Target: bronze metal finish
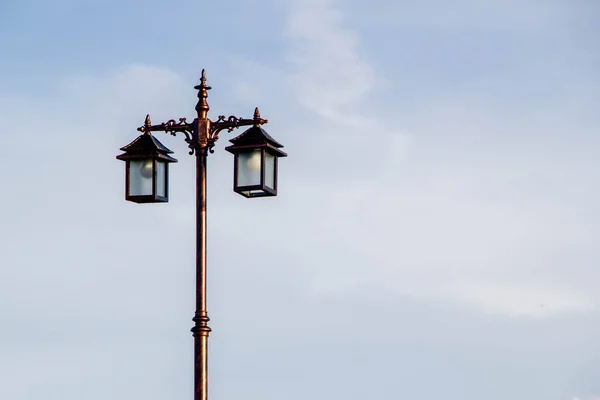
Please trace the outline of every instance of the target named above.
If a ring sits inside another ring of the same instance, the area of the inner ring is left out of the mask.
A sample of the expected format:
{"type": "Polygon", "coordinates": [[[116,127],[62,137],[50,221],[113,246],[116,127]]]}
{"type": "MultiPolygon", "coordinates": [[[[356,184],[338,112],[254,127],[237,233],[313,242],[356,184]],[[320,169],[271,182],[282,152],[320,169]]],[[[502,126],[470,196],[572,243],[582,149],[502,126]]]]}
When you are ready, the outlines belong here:
{"type": "Polygon", "coordinates": [[[174,136],[178,133],[183,133],[190,149],[190,154],[196,153],[203,148],[207,148],[212,154],[215,142],[217,141],[219,132],[226,129],[230,132],[239,127],[252,125],[257,126],[268,123],[268,120],[261,118],[258,108],[255,108],[254,117],[250,119],[241,118],[234,116],[219,115],[216,121],[212,121],[208,119],[207,114],[210,108],[207,102],[208,95],[207,91],[212,88],[206,84],[205,70],[202,70],[202,76],[200,85],[193,87],[198,90],[198,96],[199,100],[195,108],[198,116],[192,123],[188,123],[186,118],[179,118],[177,123],[174,119],[169,120],[158,125],[150,125],[150,120],[148,115],[146,118],[146,123],[137,130],[144,133],[154,131],[162,131],[170,133],[174,136]]]}
{"type": "Polygon", "coordinates": [[[208,352],[208,337],[211,330],[207,325],[210,319],[207,314],[206,300],[207,252],[207,215],[206,211],[207,187],[206,176],[207,146],[196,151],[196,224],[197,228],[196,243],[196,310],[194,318],[195,325],[191,330],[194,336],[195,394],[194,400],[207,400],[208,370],[207,366],[208,352]]]}
{"type": "Polygon", "coordinates": [[[194,87],[198,90],[198,102],[195,108],[197,112],[197,117],[192,123],[188,123],[186,118],[172,119],[157,125],[152,125],[148,114],[143,125],[137,130],[151,137],[150,131],[163,131],[175,136],[178,132],[183,134],[190,150],[190,154],[196,156],[196,301],[196,309],[193,320],[195,324],[191,330],[194,338],[194,355],[195,383],[194,400],[207,400],[208,368],[208,337],[211,330],[208,324],[209,320],[206,303],[207,252],[207,209],[206,205],[207,195],[206,169],[208,152],[213,153],[213,148],[220,132],[225,129],[229,132],[242,126],[253,126],[258,127],[269,122],[260,116],[259,108],[256,108],[252,119],[247,119],[231,116],[219,115],[216,121],[211,121],[207,116],[210,108],[207,102],[208,92],[211,88],[206,83],[205,71],[203,69],[200,84],[194,87]]]}

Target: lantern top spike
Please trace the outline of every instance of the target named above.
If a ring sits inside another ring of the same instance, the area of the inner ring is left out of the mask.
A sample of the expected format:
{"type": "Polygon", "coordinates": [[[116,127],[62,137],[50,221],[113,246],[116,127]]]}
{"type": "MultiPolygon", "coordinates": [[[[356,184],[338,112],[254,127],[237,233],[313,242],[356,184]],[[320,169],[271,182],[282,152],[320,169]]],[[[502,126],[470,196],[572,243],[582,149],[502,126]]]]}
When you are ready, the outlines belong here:
{"type": "Polygon", "coordinates": [[[268,123],[268,120],[262,119],[260,115],[260,113],[258,107],[256,107],[254,113],[253,119],[254,123],[254,127],[260,127],[260,125],[268,123]]]}
{"type": "Polygon", "coordinates": [[[144,134],[149,135],[151,135],[151,133],[149,129],[148,129],[151,125],[151,120],[149,114],[147,114],[145,119],[144,126],[145,129],[143,129],[144,134]]]}

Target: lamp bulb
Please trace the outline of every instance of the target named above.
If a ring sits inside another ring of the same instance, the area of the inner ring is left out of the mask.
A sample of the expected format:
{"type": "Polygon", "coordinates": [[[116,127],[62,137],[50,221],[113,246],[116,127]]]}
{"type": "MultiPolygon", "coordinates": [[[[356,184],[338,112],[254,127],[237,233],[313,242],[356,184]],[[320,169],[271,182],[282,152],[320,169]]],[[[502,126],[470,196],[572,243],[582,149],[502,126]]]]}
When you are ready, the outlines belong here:
{"type": "Polygon", "coordinates": [[[247,161],[247,166],[249,170],[254,171],[260,171],[261,169],[261,151],[259,150],[254,150],[250,156],[247,161]]]}
{"type": "Polygon", "coordinates": [[[144,161],[140,169],[141,176],[148,179],[152,178],[153,172],[153,160],[148,160],[144,161]]]}

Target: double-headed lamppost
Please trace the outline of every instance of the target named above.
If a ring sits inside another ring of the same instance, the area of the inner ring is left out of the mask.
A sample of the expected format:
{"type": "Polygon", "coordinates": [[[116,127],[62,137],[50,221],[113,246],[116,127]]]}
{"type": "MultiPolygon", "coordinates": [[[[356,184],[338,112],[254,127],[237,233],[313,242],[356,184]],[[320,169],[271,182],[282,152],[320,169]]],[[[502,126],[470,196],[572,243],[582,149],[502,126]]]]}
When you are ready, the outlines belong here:
{"type": "Polygon", "coordinates": [[[164,131],[176,136],[177,132],[183,134],[190,150],[189,154],[196,156],[196,309],[193,320],[196,324],[192,329],[194,340],[195,400],[207,400],[207,358],[209,329],[206,303],[207,217],[206,200],[207,196],[206,169],[208,152],[214,153],[213,147],[218,138],[219,132],[226,129],[230,132],[241,126],[252,126],[242,134],[229,141],[233,144],[225,149],[234,155],[234,191],[246,197],[276,196],[277,192],[277,176],[278,158],[288,156],[280,150],[283,146],[273,139],[261,126],[269,121],[261,118],[257,107],[253,119],[219,116],[215,122],[207,118],[209,107],[207,101],[209,87],[206,83],[205,71],[203,69],[200,85],[194,86],[198,91],[199,100],[195,108],[198,116],[192,123],[187,123],[185,118],[180,118],[178,122],[171,120],[159,125],[151,125],[150,116],[146,116],[144,125],[137,130],[143,133],[132,142],[120,150],[125,152],[116,158],[126,162],[126,200],[138,203],[168,202],[168,164],[178,161],[170,156],[172,152],[156,139],[150,132],[155,131],[164,131]]]}

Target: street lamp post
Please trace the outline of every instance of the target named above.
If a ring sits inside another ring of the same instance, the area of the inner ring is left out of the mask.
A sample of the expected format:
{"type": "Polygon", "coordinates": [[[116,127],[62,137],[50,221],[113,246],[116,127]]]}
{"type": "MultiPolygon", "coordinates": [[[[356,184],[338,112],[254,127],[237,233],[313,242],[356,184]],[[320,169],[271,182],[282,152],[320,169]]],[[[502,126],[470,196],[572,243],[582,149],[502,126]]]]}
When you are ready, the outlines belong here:
{"type": "Polygon", "coordinates": [[[288,155],[280,150],[283,146],[273,139],[261,126],[269,121],[261,118],[257,107],[253,119],[219,116],[216,121],[211,121],[207,116],[209,109],[207,101],[209,87],[206,83],[205,71],[203,70],[200,84],[193,88],[198,89],[197,118],[190,124],[183,117],[177,122],[173,119],[155,126],[151,124],[150,117],[146,115],[145,124],[137,129],[143,133],[131,143],[120,149],[125,152],[116,158],[126,162],[126,200],[138,203],[168,202],[168,164],[178,161],[170,156],[172,152],[156,139],[150,132],[155,131],[168,132],[174,136],[178,133],[182,133],[190,149],[189,154],[196,156],[196,310],[193,320],[195,324],[191,330],[194,338],[194,400],[207,400],[207,389],[208,379],[207,370],[208,338],[210,331],[206,302],[207,250],[207,210],[206,205],[207,193],[206,170],[208,152],[213,153],[213,148],[220,132],[225,129],[229,132],[242,126],[252,126],[247,131],[229,141],[233,144],[225,149],[234,154],[234,191],[246,197],[276,196],[277,192],[277,159],[288,155]]]}

